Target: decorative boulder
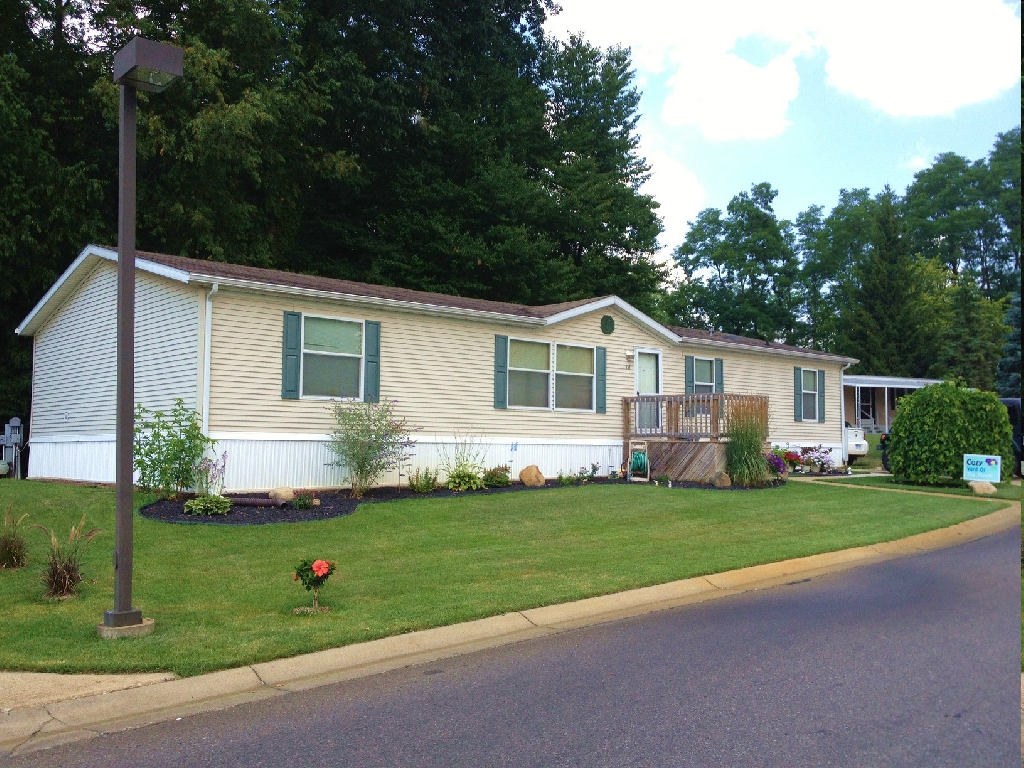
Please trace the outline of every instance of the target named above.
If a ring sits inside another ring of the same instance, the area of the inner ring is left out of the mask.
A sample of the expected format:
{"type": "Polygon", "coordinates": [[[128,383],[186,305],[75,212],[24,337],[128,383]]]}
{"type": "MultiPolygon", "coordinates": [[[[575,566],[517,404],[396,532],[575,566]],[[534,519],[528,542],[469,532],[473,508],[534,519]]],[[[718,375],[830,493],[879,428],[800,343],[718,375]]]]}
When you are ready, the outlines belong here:
{"type": "Polygon", "coordinates": [[[731,486],[731,478],[726,472],[722,471],[714,475],[711,481],[714,486],[718,488],[726,488],[731,486]]]}
{"type": "Polygon", "coordinates": [[[288,502],[294,500],[296,494],[293,488],[287,487],[279,487],[271,490],[268,494],[271,500],[282,502],[288,502]]]}
{"type": "Polygon", "coordinates": [[[535,487],[540,487],[545,485],[545,478],[539,469],[537,465],[529,465],[519,472],[519,478],[525,485],[535,487]]]}
{"type": "Polygon", "coordinates": [[[968,483],[969,486],[973,491],[975,495],[995,495],[997,492],[996,486],[988,482],[975,480],[968,483]]]}

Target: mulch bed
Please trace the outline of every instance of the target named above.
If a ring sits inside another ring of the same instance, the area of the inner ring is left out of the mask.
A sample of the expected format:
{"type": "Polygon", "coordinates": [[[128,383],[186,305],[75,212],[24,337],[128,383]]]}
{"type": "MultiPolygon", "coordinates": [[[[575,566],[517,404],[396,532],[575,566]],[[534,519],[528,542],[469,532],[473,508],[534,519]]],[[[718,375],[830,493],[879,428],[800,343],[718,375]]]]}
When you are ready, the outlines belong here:
{"type": "MultiPolygon", "coordinates": [[[[294,509],[290,503],[280,507],[233,506],[227,515],[191,515],[184,511],[185,500],[160,500],[141,507],[138,512],[142,517],[167,523],[222,525],[255,525],[320,521],[353,514],[360,504],[400,500],[430,498],[463,497],[513,492],[517,493],[538,491],[561,487],[557,481],[549,481],[544,487],[529,487],[517,482],[506,488],[492,488],[475,491],[454,492],[442,487],[431,493],[415,493],[406,488],[380,487],[368,490],[362,499],[351,499],[347,490],[313,492],[321,505],[305,509],[294,509]]],[[[742,486],[717,489],[711,484],[688,482],[673,482],[673,489],[756,490],[742,486]]],[[[627,485],[629,481],[597,478],[588,483],[597,485],[627,485]]],[[[269,498],[268,494],[224,494],[229,498],[269,498]]],[[[773,487],[784,485],[785,481],[777,481],[773,487]]]]}

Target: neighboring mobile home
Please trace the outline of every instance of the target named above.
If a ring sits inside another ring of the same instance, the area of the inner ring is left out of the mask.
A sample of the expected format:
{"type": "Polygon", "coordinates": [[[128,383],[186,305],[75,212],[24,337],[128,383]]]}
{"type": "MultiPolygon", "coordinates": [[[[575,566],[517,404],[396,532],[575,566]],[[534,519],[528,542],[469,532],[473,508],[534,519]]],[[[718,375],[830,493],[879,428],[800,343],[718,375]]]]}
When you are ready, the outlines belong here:
{"type": "Polygon", "coordinates": [[[847,422],[869,433],[887,432],[895,415],[899,399],[917,389],[940,382],[940,380],[932,379],[861,375],[846,375],[844,379],[844,407],[847,422]]]}
{"type": "MultiPolygon", "coordinates": [[[[227,454],[227,490],[260,490],[284,484],[308,488],[339,486],[343,479],[324,443],[334,423],[330,411],[334,401],[391,399],[415,433],[414,466],[437,468],[459,440],[471,440],[489,466],[511,464],[514,476],[525,466],[536,463],[547,477],[597,463],[603,473],[623,462],[624,397],[680,394],[767,395],[771,441],[780,444],[829,447],[840,462],[843,448],[842,371],[856,360],[732,335],[665,327],[615,296],[534,307],[437,294],[142,252],[137,261],[136,400],[148,409],[169,411],[177,397],[202,414],[204,429],[227,454]]],[[[89,245],[16,330],[34,340],[29,476],[108,482],[114,478],[116,250],[89,245]]],[[[666,410],[636,412],[656,439],[666,410]]]]}

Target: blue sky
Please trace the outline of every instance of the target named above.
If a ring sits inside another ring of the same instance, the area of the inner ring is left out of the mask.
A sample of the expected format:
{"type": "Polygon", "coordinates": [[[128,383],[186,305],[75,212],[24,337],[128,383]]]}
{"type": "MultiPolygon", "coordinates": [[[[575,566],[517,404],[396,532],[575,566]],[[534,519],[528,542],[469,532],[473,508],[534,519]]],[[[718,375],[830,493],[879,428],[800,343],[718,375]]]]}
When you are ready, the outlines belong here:
{"type": "Polygon", "coordinates": [[[1021,28],[1020,3],[1001,0],[864,0],[843,4],[811,0],[738,0],[699,3],[695,0],[560,0],[563,11],[548,22],[547,32],[565,40],[572,31],[600,47],[631,47],[637,85],[643,92],[639,134],[654,175],[644,191],[658,198],[666,230],[661,239],[663,259],[684,239],[690,221],[704,208],[725,208],[732,196],[765,180],[780,192],[775,205],[778,216],[790,219],[814,203],[832,209],[842,188],[867,187],[878,193],[887,183],[901,195],[917,171],[929,165],[938,153],[952,151],[974,160],[987,156],[997,134],[1020,124],[1021,28]]]}

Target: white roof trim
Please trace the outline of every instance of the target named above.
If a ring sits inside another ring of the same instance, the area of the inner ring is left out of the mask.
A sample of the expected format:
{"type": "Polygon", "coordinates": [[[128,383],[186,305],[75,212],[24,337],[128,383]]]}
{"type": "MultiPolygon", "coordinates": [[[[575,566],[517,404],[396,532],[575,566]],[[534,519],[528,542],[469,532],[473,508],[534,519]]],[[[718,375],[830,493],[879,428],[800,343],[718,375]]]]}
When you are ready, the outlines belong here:
{"type": "Polygon", "coordinates": [[[192,273],[191,278],[193,282],[204,284],[218,283],[221,290],[228,288],[283,294],[377,306],[403,311],[489,319],[506,322],[530,325],[544,325],[543,319],[505,313],[454,307],[419,302],[358,295],[339,292],[305,288],[233,278],[192,273]]]}
{"type": "Polygon", "coordinates": [[[545,325],[551,325],[601,309],[614,306],[630,316],[639,323],[670,341],[677,342],[681,340],[679,336],[651,318],[617,296],[609,296],[564,311],[548,317],[544,319],[545,325]]]}
{"type": "MultiPolygon", "coordinates": [[[[116,263],[118,259],[118,251],[94,245],[87,245],[40,300],[22,322],[14,331],[19,335],[32,335],[38,328],[62,302],[65,290],[75,287],[94,265],[102,260],[116,263]]],[[[187,284],[189,280],[189,273],[137,257],[136,261],[137,269],[187,284]]]]}
{"type": "Polygon", "coordinates": [[[912,389],[922,388],[932,384],[941,383],[940,379],[911,378],[865,375],[845,375],[844,380],[844,386],[877,387],[882,387],[912,389]]]}

